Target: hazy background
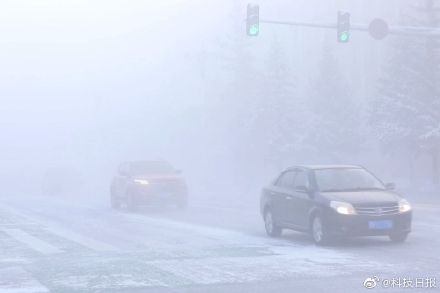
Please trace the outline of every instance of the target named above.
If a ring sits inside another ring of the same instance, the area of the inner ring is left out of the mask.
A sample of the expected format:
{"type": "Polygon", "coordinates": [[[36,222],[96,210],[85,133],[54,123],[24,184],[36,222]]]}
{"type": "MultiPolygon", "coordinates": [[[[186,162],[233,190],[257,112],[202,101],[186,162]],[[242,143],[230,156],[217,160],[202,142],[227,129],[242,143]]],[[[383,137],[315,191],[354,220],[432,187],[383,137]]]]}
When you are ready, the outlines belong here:
{"type": "MultiPolygon", "coordinates": [[[[167,159],[184,172],[195,195],[208,197],[229,196],[245,199],[258,197],[258,189],[287,165],[300,163],[344,163],[363,164],[389,181],[397,182],[402,187],[414,186],[435,191],[439,177],[436,165],[439,148],[440,126],[440,46],[438,38],[389,36],[384,41],[375,41],[366,33],[353,31],[349,44],[337,44],[335,30],[287,27],[262,24],[259,38],[250,38],[245,35],[246,1],[232,0],[93,1],[77,0],[12,0],[0,2],[0,181],[5,194],[40,194],[43,175],[50,169],[64,169],[81,179],[81,193],[98,197],[107,196],[110,179],[120,161],[139,159],[167,159]]],[[[336,1],[324,0],[290,1],[259,1],[261,18],[318,22],[336,22],[337,10],[350,11],[352,23],[367,23],[378,16],[392,24],[439,26],[440,17],[433,7],[440,1],[428,0],[407,1],[357,0],[336,1]]]]}

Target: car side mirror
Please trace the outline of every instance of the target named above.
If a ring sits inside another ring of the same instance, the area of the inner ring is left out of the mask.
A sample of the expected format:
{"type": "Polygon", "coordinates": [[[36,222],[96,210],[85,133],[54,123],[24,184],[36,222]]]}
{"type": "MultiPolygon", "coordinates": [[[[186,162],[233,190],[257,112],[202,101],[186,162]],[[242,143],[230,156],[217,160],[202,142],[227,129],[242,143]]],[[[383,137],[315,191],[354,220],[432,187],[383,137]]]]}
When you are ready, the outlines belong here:
{"type": "Polygon", "coordinates": [[[309,188],[305,186],[301,185],[300,186],[296,186],[295,189],[298,192],[305,193],[311,198],[315,197],[314,196],[314,195],[313,191],[309,188]]]}
{"type": "Polygon", "coordinates": [[[385,185],[386,189],[389,190],[394,190],[396,188],[395,183],[388,183],[386,184],[385,185]]]}
{"type": "Polygon", "coordinates": [[[304,193],[309,193],[310,190],[305,186],[301,185],[300,186],[296,186],[295,189],[296,191],[304,193]]]}

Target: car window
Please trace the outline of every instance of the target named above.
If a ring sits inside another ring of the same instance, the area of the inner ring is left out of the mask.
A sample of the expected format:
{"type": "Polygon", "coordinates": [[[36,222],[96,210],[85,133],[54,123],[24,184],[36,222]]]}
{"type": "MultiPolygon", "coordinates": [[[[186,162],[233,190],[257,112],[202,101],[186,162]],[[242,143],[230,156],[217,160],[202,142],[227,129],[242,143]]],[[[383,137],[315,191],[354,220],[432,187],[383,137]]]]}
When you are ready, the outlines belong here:
{"type": "Polygon", "coordinates": [[[278,180],[276,185],[280,187],[287,188],[293,188],[294,178],[295,173],[292,171],[288,171],[284,173],[283,173],[279,179],[278,180]]]}
{"type": "Polygon", "coordinates": [[[294,184],[295,188],[297,188],[299,186],[304,186],[308,188],[309,186],[309,182],[308,177],[306,172],[301,170],[297,170],[295,175],[294,184]]]}
{"type": "Polygon", "coordinates": [[[358,190],[363,189],[368,190],[373,189],[379,189],[381,190],[385,189],[383,183],[370,173],[364,169],[360,168],[341,168],[337,169],[329,169],[315,170],[315,176],[318,187],[320,191],[337,191],[358,190]]]}
{"type": "Polygon", "coordinates": [[[120,175],[128,175],[129,171],[129,164],[127,163],[121,163],[118,169],[119,176],[120,175]]]}
{"type": "Polygon", "coordinates": [[[162,174],[170,174],[175,172],[175,171],[171,165],[165,162],[157,161],[152,161],[146,162],[141,161],[137,162],[131,162],[129,167],[130,169],[129,171],[132,176],[141,175],[162,174]]]}

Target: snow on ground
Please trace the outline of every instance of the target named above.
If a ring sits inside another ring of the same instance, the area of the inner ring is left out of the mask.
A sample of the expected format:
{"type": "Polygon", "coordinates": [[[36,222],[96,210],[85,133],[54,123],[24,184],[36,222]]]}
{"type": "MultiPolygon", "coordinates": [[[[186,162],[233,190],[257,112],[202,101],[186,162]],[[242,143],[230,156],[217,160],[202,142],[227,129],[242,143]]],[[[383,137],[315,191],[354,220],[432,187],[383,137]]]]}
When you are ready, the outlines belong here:
{"type": "Polygon", "coordinates": [[[173,287],[199,285],[245,283],[286,279],[307,276],[325,277],[350,275],[363,272],[389,274],[405,269],[377,259],[373,260],[356,252],[337,249],[317,247],[310,243],[294,243],[285,239],[274,239],[247,234],[242,232],[167,219],[107,210],[102,211],[59,205],[40,210],[32,209],[32,205],[21,207],[0,205],[0,218],[5,224],[0,226],[0,292],[14,292],[20,288],[30,288],[43,293],[45,286],[54,292],[70,290],[91,290],[136,288],[173,287]]]}
{"type": "Polygon", "coordinates": [[[21,268],[13,266],[13,267],[4,268],[0,268],[0,293],[38,293],[49,292],[49,290],[39,282],[32,277],[28,272],[21,268]]]}

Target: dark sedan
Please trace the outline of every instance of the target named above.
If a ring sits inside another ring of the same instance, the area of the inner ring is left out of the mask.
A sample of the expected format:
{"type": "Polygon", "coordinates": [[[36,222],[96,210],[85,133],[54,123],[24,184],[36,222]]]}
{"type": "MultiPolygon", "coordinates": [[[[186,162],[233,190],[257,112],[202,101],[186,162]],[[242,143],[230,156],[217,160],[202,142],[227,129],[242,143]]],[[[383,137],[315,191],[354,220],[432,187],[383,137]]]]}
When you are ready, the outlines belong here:
{"type": "Polygon", "coordinates": [[[388,236],[392,242],[404,242],[411,230],[412,213],[410,203],[400,195],[393,191],[394,184],[383,184],[379,179],[366,169],[360,166],[332,165],[322,166],[298,166],[289,168],[281,173],[271,184],[263,189],[260,203],[261,213],[263,217],[267,234],[273,237],[281,235],[283,229],[290,229],[303,232],[311,233],[313,240],[318,244],[326,244],[336,237],[355,236],[388,236]]]}

